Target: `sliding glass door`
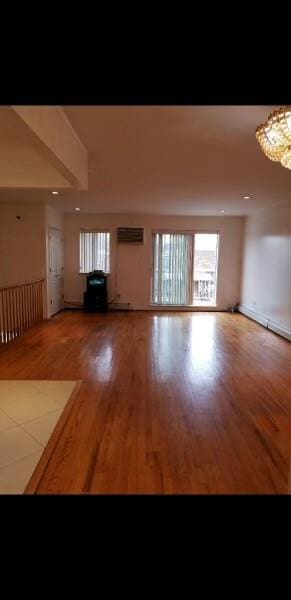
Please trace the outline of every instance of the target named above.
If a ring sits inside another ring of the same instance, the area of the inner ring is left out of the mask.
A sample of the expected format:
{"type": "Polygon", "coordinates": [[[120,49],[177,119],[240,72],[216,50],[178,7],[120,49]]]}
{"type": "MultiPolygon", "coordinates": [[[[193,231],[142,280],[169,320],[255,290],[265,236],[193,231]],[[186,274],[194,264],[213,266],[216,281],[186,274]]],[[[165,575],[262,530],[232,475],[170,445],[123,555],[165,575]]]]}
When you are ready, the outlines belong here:
{"type": "Polygon", "coordinates": [[[193,306],[216,306],[217,281],[218,249],[219,234],[203,234],[195,234],[194,239],[195,250],[194,251],[194,275],[193,298],[193,306]]]}
{"type": "Polygon", "coordinates": [[[153,280],[152,303],[174,305],[216,306],[216,301],[218,244],[219,234],[155,233],[153,237],[153,280]]]}

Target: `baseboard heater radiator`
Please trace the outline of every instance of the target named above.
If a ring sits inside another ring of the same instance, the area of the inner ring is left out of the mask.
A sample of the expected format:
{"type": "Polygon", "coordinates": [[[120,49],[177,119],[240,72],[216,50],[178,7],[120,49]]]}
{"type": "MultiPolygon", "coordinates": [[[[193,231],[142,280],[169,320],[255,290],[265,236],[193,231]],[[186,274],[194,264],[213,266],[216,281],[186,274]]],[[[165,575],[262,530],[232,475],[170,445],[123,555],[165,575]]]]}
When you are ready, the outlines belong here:
{"type": "Polygon", "coordinates": [[[250,318],[271,331],[283,337],[289,341],[291,341],[291,330],[287,329],[263,316],[248,308],[242,305],[239,305],[238,309],[241,313],[250,318]]]}
{"type": "Polygon", "coordinates": [[[127,311],[133,310],[133,308],[132,304],[128,303],[114,303],[110,304],[110,302],[108,308],[110,309],[108,310],[127,311]]]}
{"type": "MultiPolygon", "coordinates": [[[[108,303],[108,310],[111,311],[128,311],[133,310],[133,305],[130,303],[108,303]]],[[[73,302],[65,301],[64,305],[64,309],[67,310],[82,310],[84,309],[84,305],[82,303],[78,302],[73,302]]]]}
{"type": "Polygon", "coordinates": [[[64,309],[67,310],[83,310],[83,304],[80,302],[75,302],[65,301],[64,304],[64,309]]]}

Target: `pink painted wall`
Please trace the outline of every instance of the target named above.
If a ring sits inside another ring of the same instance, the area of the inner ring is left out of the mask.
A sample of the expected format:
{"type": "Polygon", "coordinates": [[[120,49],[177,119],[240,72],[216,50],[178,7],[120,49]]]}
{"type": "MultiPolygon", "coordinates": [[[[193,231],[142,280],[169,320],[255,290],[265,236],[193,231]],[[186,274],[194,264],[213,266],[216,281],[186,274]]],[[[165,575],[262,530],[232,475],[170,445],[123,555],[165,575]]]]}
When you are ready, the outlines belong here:
{"type": "Polygon", "coordinates": [[[159,229],[169,229],[179,231],[214,231],[220,233],[220,257],[218,279],[217,310],[223,310],[240,301],[240,287],[242,244],[244,217],[198,217],[131,215],[115,215],[81,214],[77,213],[64,215],[65,263],[65,302],[82,302],[86,276],[79,274],[79,233],[81,228],[111,230],[111,274],[109,278],[109,300],[119,292],[120,296],[119,302],[132,304],[133,308],[140,309],[150,308],[151,300],[152,242],[152,230],[159,229]],[[121,226],[145,227],[145,244],[140,246],[116,245],[116,229],[121,226]]]}

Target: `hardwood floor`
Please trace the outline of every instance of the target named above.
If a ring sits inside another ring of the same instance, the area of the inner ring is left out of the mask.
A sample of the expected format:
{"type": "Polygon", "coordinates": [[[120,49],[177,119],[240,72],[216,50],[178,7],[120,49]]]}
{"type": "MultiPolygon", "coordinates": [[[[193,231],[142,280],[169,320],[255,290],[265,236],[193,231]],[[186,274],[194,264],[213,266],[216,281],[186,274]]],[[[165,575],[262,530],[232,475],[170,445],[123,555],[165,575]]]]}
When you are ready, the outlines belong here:
{"type": "Polygon", "coordinates": [[[57,430],[52,452],[27,491],[39,493],[219,493],[287,493],[289,465],[291,454],[291,344],[239,314],[215,313],[187,313],[119,312],[102,315],[73,311],[62,313],[25,334],[0,353],[0,379],[65,379],[82,380],[80,387],[57,430]]]}

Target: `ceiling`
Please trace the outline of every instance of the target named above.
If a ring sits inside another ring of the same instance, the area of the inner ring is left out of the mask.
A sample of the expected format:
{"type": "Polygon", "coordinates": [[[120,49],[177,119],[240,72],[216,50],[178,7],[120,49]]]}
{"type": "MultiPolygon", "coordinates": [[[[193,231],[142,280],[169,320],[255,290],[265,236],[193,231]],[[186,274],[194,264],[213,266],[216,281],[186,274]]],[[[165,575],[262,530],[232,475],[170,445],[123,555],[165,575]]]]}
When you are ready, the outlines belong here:
{"type": "Polygon", "coordinates": [[[64,106],[63,110],[88,153],[89,165],[89,185],[87,191],[61,190],[58,196],[52,196],[50,190],[0,190],[0,201],[48,202],[68,212],[80,207],[83,212],[191,215],[199,214],[212,215],[224,210],[226,215],[245,215],[282,202],[291,201],[291,172],[264,156],[255,137],[255,128],[268,117],[275,106],[123,106],[64,106]],[[242,196],[252,196],[246,201],[242,196]]]}

